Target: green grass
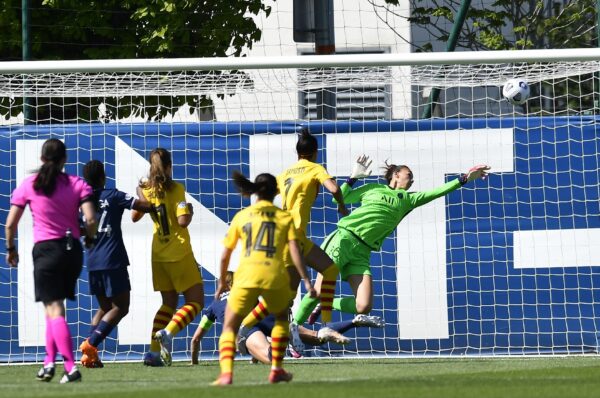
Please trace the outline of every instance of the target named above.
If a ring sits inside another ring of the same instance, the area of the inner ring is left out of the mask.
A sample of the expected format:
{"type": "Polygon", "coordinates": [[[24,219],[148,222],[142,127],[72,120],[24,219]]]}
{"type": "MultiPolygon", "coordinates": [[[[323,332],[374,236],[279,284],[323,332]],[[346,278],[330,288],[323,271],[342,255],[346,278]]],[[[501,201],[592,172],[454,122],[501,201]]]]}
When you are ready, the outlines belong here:
{"type": "Polygon", "coordinates": [[[494,359],[442,358],[412,359],[308,360],[286,361],[286,368],[294,373],[294,382],[272,386],[267,383],[268,367],[236,361],[234,385],[222,388],[208,386],[220,372],[216,361],[205,362],[193,367],[185,363],[175,363],[171,368],[148,368],[140,364],[108,364],[102,369],[83,369],[83,382],[71,385],[58,384],[59,375],[50,383],[37,382],[34,376],[40,366],[0,366],[0,397],[139,397],[150,398],[215,397],[242,398],[259,397],[306,398],[367,397],[371,398],[394,397],[492,398],[541,397],[597,397],[600,393],[600,357],[559,357],[522,359],[504,358],[494,359]]]}

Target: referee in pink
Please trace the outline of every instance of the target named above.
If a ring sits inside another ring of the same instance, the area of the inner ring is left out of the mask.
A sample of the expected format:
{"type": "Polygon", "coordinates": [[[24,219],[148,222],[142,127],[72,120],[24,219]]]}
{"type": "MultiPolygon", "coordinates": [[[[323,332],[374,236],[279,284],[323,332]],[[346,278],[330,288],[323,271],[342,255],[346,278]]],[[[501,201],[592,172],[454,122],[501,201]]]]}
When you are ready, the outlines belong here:
{"type": "Polygon", "coordinates": [[[32,252],[34,269],[35,301],[44,303],[46,318],[46,354],[43,366],[36,375],[39,381],[50,381],[55,373],[55,357],[59,351],[64,360],[65,373],[59,382],[64,384],[81,380],[81,374],[75,365],[72,339],[65,317],[64,299],[74,300],[77,279],[81,271],[83,262],[83,251],[80,239],[79,209],[81,208],[86,221],[85,227],[86,243],[96,234],[96,221],[92,190],[86,182],[78,177],[68,175],[62,171],[66,161],[66,148],[63,142],[57,139],[48,139],[43,144],[41,157],[42,165],[36,173],[28,177],[13,191],[10,209],[5,227],[6,245],[6,261],[11,267],[16,267],[19,260],[15,240],[18,224],[26,206],[29,205],[33,218],[34,247],[32,252]]]}

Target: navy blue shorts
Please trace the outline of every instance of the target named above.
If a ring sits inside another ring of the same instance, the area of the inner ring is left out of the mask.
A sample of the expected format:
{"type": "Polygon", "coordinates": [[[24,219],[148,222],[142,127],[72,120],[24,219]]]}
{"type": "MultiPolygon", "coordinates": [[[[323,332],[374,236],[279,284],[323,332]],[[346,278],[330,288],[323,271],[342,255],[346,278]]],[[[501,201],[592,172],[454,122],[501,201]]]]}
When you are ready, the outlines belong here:
{"type": "Polygon", "coordinates": [[[275,318],[273,315],[269,315],[264,319],[251,328],[245,333],[246,339],[256,332],[261,331],[266,337],[270,337],[273,329],[275,325],[275,318]]]}
{"type": "Polygon", "coordinates": [[[33,257],[34,273],[35,301],[44,303],[67,299],[74,300],[77,280],[82,268],[83,260],[83,252],[79,240],[75,239],[71,242],[72,246],[70,250],[67,250],[67,242],[65,238],[53,240],[42,241],[35,244],[32,253],[33,257]]]}
{"type": "Polygon", "coordinates": [[[130,281],[127,267],[120,268],[104,270],[92,271],[89,272],[89,281],[90,293],[96,296],[105,297],[114,297],[122,293],[130,291],[131,289],[130,281]]]}
{"type": "Polygon", "coordinates": [[[273,315],[269,315],[253,327],[248,329],[244,329],[242,333],[239,334],[237,343],[238,345],[238,350],[244,355],[250,354],[249,353],[246,346],[246,341],[250,336],[259,331],[263,333],[266,337],[270,337],[275,324],[275,318],[273,315]]]}

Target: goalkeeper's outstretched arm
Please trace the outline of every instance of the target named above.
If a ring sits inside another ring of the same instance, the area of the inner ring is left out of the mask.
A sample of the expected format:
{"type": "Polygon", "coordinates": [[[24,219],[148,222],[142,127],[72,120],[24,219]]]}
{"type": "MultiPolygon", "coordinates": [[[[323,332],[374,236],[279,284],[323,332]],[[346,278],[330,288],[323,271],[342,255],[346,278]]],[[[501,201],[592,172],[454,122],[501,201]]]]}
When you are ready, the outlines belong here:
{"type": "Polygon", "coordinates": [[[460,177],[441,186],[428,191],[410,193],[409,197],[414,207],[418,207],[438,198],[444,196],[469,182],[480,178],[483,179],[487,178],[490,167],[486,165],[475,165],[468,172],[460,177]]]}

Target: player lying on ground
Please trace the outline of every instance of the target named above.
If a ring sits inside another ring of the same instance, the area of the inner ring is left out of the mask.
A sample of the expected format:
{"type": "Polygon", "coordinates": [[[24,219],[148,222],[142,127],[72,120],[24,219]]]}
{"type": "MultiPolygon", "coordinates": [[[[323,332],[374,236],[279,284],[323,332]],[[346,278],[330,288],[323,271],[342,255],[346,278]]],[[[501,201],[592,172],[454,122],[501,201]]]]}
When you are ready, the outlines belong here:
{"type": "MultiPolygon", "coordinates": [[[[367,156],[362,155],[357,160],[350,178],[341,187],[346,204],[360,203],[360,206],[338,222],[337,229],[327,237],[321,246],[339,267],[341,278],[350,284],[355,297],[336,298],[333,303],[333,309],[347,313],[366,314],[371,311],[373,302],[372,281],[370,266],[370,256],[372,251],[379,251],[386,237],[392,234],[402,220],[414,209],[446,195],[469,182],[480,178],[485,179],[490,166],[478,165],[471,168],[466,174],[430,191],[418,192],[408,192],[414,181],[411,169],[404,165],[384,164],[386,184],[370,183],[356,189],[352,188],[358,178],[363,178],[370,175],[369,167],[371,162],[367,156]]],[[[314,297],[305,296],[294,316],[294,321],[299,324],[304,323],[319,302],[314,297]]]]}
{"type": "MultiPolygon", "coordinates": [[[[362,327],[374,327],[379,328],[384,327],[384,323],[381,318],[362,314],[358,314],[351,320],[339,322],[332,322],[318,330],[313,330],[298,326],[299,335],[304,343],[313,346],[319,346],[327,342],[331,342],[339,344],[347,344],[351,340],[342,334],[353,328],[362,327]]],[[[270,315],[253,327],[245,331],[238,340],[238,349],[243,354],[248,354],[257,360],[263,363],[268,364],[272,356],[270,339],[274,323],[274,317],[270,315]]],[[[297,358],[301,356],[299,353],[295,354],[292,350],[292,355],[297,358]]]]}
{"type": "MultiPolygon", "coordinates": [[[[384,323],[380,318],[361,315],[350,321],[331,323],[317,331],[312,330],[299,326],[300,337],[304,343],[316,346],[329,342],[345,344],[350,340],[340,334],[355,327],[383,327],[384,323]]],[[[271,362],[271,346],[266,337],[271,337],[275,321],[274,316],[270,315],[254,326],[238,336],[238,348],[242,354],[250,354],[262,362],[267,364],[271,362]]],[[[220,298],[215,300],[205,309],[199,325],[191,341],[190,347],[192,364],[197,364],[201,340],[216,322],[223,323],[226,304],[229,293],[228,291],[221,294],[220,298]]],[[[233,272],[227,272],[227,285],[231,288],[233,277],[233,272]]]]}
{"type": "Polygon", "coordinates": [[[91,328],[88,336],[80,346],[82,352],[81,363],[84,367],[91,368],[104,367],[98,356],[98,346],[129,311],[131,285],[128,272],[129,261],[123,240],[121,226],[122,216],[125,209],[132,209],[142,212],[150,212],[154,209],[149,202],[135,199],[130,195],[115,189],[109,189],[105,188],[106,177],[103,163],[97,160],[91,160],[83,167],[83,177],[93,190],[93,201],[96,207],[96,217],[98,225],[98,230],[92,247],[87,250],[86,264],[89,276],[90,293],[96,296],[99,306],[92,320],[91,328]]]}

